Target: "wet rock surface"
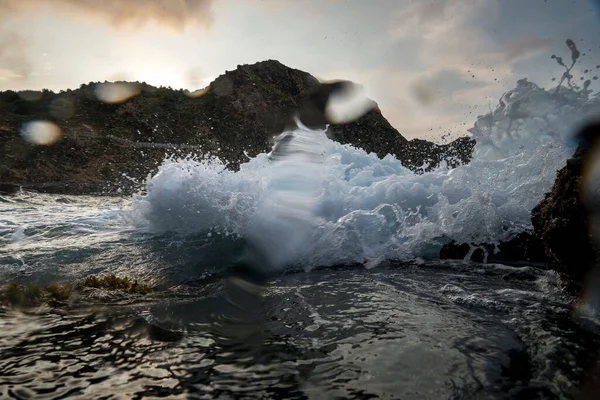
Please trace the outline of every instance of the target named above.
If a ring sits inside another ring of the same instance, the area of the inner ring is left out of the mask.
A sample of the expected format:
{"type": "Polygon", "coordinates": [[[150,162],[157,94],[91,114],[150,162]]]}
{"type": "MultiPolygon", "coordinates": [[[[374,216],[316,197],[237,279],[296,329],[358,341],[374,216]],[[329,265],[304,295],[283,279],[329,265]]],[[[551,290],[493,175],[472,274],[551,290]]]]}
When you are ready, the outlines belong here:
{"type": "Polygon", "coordinates": [[[532,211],[532,222],[536,236],[540,238],[552,267],[567,276],[573,286],[578,287],[585,281],[590,271],[597,264],[597,255],[590,229],[591,217],[598,211],[594,205],[584,203],[582,194],[586,164],[591,164],[596,156],[597,140],[600,136],[600,124],[589,124],[579,135],[581,142],[572,158],[567,161],[565,167],[558,171],[556,180],[550,192],[545,197],[532,211]]]}
{"type": "Polygon", "coordinates": [[[548,260],[545,254],[542,242],[531,232],[523,232],[512,239],[504,242],[500,242],[497,246],[485,243],[459,243],[452,241],[443,246],[440,252],[440,259],[465,259],[477,262],[483,262],[513,264],[525,263],[529,265],[546,266],[548,260]]]}

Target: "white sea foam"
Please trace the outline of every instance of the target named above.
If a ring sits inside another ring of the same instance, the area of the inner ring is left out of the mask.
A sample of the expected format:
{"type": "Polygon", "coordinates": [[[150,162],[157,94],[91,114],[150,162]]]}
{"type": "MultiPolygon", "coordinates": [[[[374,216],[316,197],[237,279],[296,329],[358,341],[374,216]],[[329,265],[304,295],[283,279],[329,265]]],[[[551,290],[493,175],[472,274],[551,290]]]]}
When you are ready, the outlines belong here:
{"type": "Polygon", "coordinates": [[[130,216],[139,229],[160,233],[170,231],[182,234],[214,232],[245,237],[263,252],[275,269],[293,263],[307,266],[366,261],[372,264],[382,260],[437,256],[440,246],[449,239],[465,242],[494,242],[507,239],[530,226],[530,212],[552,185],[557,170],[562,167],[575,147],[570,135],[587,116],[600,110],[598,97],[590,99],[569,90],[554,95],[523,79],[513,91],[505,94],[495,110],[480,119],[470,131],[477,142],[471,163],[452,169],[441,167],[434,171],[418,175],[403,167],[400,161],[389,155],[383,158],[328,139],[325,132],[300,128],[294,132],[292,155],[273,160],[266,154],[261,154],[245,163],[238,172],[227,171],[219,160],[168,159],[147,184],[147,194],[135,196],[130,216]]]}

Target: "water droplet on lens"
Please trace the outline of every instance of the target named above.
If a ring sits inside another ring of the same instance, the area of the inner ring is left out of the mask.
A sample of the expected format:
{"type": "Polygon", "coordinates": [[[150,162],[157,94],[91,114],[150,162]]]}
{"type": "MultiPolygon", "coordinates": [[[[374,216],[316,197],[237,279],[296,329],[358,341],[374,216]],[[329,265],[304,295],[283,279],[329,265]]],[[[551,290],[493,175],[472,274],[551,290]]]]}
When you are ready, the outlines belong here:
{"type": "Polygon", "coordinates": [[[21,129],[21,136],[26,142],[41,145],[50,145],[60,140],[62,136],[61,128],[53,122],[41,120],[42,121],[31,121],[24,124],[21,129]]]}
{"type": "Polygon", "coordinates": [[[140,89],[138,85],[134,83],[108,83],[98,83],[95,90],[96,97],[103,102],[112,104],[124,102],[130,98],[140,94],[140,89]]]}

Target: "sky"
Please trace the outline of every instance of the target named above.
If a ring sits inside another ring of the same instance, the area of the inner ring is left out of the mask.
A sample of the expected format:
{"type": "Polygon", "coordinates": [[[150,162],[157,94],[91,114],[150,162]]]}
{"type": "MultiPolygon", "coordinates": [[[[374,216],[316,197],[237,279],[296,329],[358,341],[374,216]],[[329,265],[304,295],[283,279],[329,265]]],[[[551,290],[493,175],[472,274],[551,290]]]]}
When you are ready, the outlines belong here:
{"type": "MultiPolygon", "coordinates": [[[[193,90],[204,87],[219,75],[240,65],[274,58],[288,66],[308,72],[322,80],[348,79],[363,85],[368,96],[377,102],[385,117],[407,138],[423,138],[438,141],[467,134],[477,116],[495,107],[502,93],[514,87],[518,79],[525,78],[549,89],[564,70],[549,57],[553,54],[569,59],[571,55],[564,41],[569,37],[574,40],[582,54],[581,61],[575,68],[575,78],[600,76],[600,6],[593,0],[0,0],[0,90],[50,89],[55,91],[78,88],[84,82],[126,80],[193,90]]],[[[593,81],[592,89],[600,90],[600,80],[593,81]]]]}

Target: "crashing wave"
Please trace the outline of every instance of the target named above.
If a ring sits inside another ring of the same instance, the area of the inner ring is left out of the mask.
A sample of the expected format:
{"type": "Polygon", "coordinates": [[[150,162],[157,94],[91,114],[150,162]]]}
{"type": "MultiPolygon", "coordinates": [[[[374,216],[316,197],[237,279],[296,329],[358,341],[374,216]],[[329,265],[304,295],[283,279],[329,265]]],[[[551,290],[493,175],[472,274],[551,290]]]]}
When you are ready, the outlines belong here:
{"type": "Polygon", "coordinates": [[[325,131],[301,127],[287,135],[285,146],[301,145],[301,156],[290,158],[261,154],[247,162],[236,172],[227,170],[219,159],[202,160],[190,159],[166,160],[157,174],[148,180],[146,194],[134,196],[130,218],[139,229],[159,233],[206,234],[218,240],[231,235],[259,243],[262,251],[266,252],[273,268],[281,268],[291,264],[310,266],[366,261],[370,266],[386,259],[410,259],[416,257],[437,257],[440,247],[449,240],[495,243],[506,240],[531,227],[530,212],[552,185],[556,173],[573,151],[575,144],[571,137],[574,129],[600,110],[600,97],[590,97],[589,92],[562,88],[551,93],[526,80],[520,80],[515,88],[503,95],[496,109],[479,119],[470,131],[476,141],[472,162],[452,169],[443,166],[418,176],[403,166],[400,161],[389,155],[382,159],[348,145],[342,145],[327,138],[325,131]]]}

